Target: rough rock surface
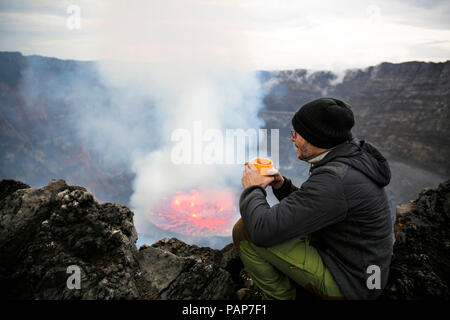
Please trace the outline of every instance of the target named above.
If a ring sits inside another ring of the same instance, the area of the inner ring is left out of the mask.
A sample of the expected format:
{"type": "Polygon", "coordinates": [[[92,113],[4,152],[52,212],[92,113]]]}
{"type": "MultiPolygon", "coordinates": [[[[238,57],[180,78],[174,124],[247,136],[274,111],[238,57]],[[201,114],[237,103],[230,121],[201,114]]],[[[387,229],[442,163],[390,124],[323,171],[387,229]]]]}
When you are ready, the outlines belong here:
{"type": "MultiPolygon", "coordinates": [[[[47,186],[40,188],[31,188],[27,185],[13,180],[1,180],[0,188],[0,297],[10,299],[231,299],[255,300],[262,299],[262,295],[246,273],[237,253],[231,244],[219,250],[187,244],[175,238],[161,240],[151,245],[144,245],[138,250],[135,245],[137,236],[133,221],[133,212],[118,203],[108,203],[100,204],[88,190],[82,187],[67,185],[64,180],[52,180],[47,186]],[[75,265],[81,269],[81,289],[68,289],[67,281],[71,274],[67,273],[67,267],[75,265]]],[[[424,190],[416,201],[399,207],[396,229],[397,236],[388,284],[381,299],[392,299],[449,298],[450,244],[449,229],[450,197],[450,180],[441,184],[437,190],[424,190]]],[[[299,290],[299,299],[309,299],[313,297],[299,290]]]]}
{"type": "Polygon", "coordinates": [[[440,184],[436,190],[428,189],[421,192],[417,200],[397,208],[397,240],[394,246],[394,254],[391,266],[389,283],[383,294],[383,298],[392,299],[450,299],[450,180],[440,184]]]}
{"type": "MultiPolygon", "coordinates": [[[[67,185],[64,180],[52,180],[47,186],[40,188],[31,188],[27,185],[11,180],[1,180],[0,185],[0,288],[1,296],[7,298],[32,299],[226,299],[235,298],[237,287],[229,272],[223,269],[230,263],[222,259],[219,264],[205,256],[199,256],[203,252],[215,251],[208,248],[201,250],[190,257],[180,252],[178,256],[168,251],[168,247],[161,248],[144,246],[138,251],[135,245],[137,235],[133,222],[133,212],[118,203],[108,203],[100,204],[88,190],[82,187],[67,185]],[[67,281],[71,274],[66,272],[70,265],[79,266],[81,273],[81,289],[68,289],[67,281]]],[[[222,257],[227,255],[238,260],[237,256],[231,256],[227,249],[223,253],[217,250],[216,255],[222,257]]],[[[190,247],[178,240],[172,240],[179,246],[190,247]]]]}
{"type": "MultiPolygon", "coordinates": [[[[158,292],[161,299],[179,300],[206,299],[232,299],[236,298],[235,294],[237,287],[230,274],[205,256],[187,256],[183,254],[177,255],[167,250],[153,246],[142,246],[138,253],[138,260],[145,280],[152,284],[156,291],[158,292]]],[[[175,238],[162,240],[179,247],[183,246],[188,247],[190,246],[176,239],[175,238]]]]}
{"type": "Polygon", "coordinates": [[[18,186],[17,182],[4,180],[0,184],[1,188],[0,209],[0,279],[1,295],[10,298],[37,299],[92,299],[137,298],[139,294],[132,275],[137,265],[135,254],[135,243],[137,236],[132,220],[133,214],[129,209],[119,204],[108,203],[100,205],[86,188],[69,186],[62,180],[52,180],[46,187],[17,189],[10,186],[18,186]],[[66,285],[68,277],[67,268],[72,265],[79,266],[81,273],[81,290],[69,290],[66,285]]]}

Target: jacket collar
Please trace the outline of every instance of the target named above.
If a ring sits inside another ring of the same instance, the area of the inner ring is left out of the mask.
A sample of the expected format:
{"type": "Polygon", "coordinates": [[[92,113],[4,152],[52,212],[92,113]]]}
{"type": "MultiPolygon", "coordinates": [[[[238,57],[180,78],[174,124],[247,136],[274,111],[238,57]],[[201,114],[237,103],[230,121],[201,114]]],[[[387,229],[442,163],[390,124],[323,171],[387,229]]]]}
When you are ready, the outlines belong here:
{"type": "Polygon", "coordinates": [[[345,157],[354,156],[361,153],[360,142],[358,139],[355,138],[350,141],[347,141],[332,148],[328,150],[328,151],[323,158],[319,159],[319,161],[314,161],[311,165],[311,169],[321,166],[334,159],[338,157],[345,157]]]}

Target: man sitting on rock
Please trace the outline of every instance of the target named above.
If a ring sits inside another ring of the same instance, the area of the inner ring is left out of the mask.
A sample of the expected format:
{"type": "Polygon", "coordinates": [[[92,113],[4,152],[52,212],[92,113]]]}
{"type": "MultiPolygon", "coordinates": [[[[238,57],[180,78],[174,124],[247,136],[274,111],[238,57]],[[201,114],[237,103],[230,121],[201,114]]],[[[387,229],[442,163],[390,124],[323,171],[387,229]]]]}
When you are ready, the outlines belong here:
{"type": "Polygon", "coordinates": [[[268,299],[296,299],[295,283],[327,299],[377,299],[387,282],[393,243],[391,215],[384,187],[390,182],[390,170],[386,159],[370,144],[352,138],[351,130],[354,125],[354,117],[350,107],[345,102],[331,98],[321,98],[303,105],[292,118],[293,132],[291,139],[297,150],[298,158],[311,164],[309,177],[298,189],[290,180],[279,173],[271,177],[261,175],[253,165],[246,163],[242,179],[244,190],[240,199],[241,218],[233,228],[233,239],[246,269],[256,284],[268,299]],[[267,202],[265,189],[269,184],[280,203],[270,207],[267,202]]]}

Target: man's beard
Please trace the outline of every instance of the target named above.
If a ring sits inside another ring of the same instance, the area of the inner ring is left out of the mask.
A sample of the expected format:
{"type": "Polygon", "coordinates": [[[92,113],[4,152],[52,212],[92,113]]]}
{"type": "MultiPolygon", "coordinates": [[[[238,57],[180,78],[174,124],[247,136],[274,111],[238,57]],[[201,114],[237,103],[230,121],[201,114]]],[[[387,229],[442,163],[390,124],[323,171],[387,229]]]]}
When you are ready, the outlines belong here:
{"type": "Polygon", "coordinates": [[[313,156],[313,153],[310,148],[308,143],[304,143],[300,148],[294,143],[294,146],[295,148],[300,150],[300,154],[298,157],[299,160],[303,160],[308,159],[313,156]]]}

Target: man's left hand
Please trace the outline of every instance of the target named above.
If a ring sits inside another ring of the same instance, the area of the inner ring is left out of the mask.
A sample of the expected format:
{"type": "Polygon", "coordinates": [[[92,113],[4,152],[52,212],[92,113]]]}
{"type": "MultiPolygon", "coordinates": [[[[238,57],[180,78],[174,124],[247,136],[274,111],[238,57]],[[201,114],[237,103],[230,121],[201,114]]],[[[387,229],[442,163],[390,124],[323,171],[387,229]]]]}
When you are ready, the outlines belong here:
{"type": "Polygon", "coordinates": [[[242,180],[242,184],[244,188],[246,188],[253,185],[258,185],[264,188],[265,188],[271,183],[275,180],[273,176],[265,176],[261,175],[254,165],[247,162],[245,164],[245,169],[243,173],[242,180]]]}

